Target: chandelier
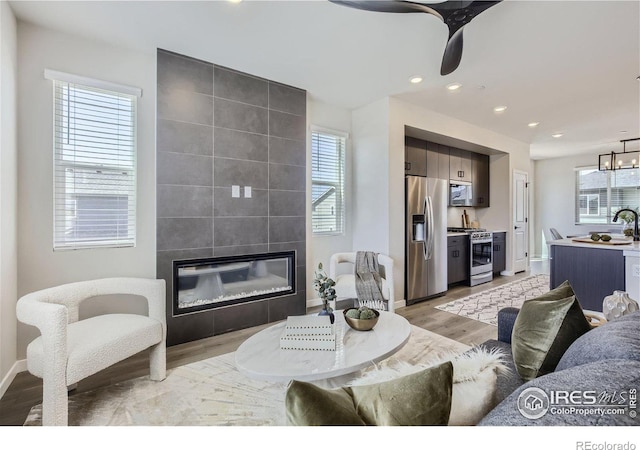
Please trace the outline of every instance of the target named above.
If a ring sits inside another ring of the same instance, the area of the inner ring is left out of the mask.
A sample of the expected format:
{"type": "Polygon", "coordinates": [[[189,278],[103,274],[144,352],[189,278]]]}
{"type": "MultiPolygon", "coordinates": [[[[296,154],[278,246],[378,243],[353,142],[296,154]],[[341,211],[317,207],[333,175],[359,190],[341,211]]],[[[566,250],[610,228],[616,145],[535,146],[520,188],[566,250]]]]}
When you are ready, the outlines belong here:
{"type": "Polygon", "coordinates": [[[640,138],[633,138],[619,141],[623,144],[623,152],[612,152],[605,154],[599,154],[599,170],[602,171],[626,169],[635,169],[639,167],[640,157],[640,150],[631,151],[627,151],[626,146],[627,142],[636,141],[640,140],[640,138]]]}

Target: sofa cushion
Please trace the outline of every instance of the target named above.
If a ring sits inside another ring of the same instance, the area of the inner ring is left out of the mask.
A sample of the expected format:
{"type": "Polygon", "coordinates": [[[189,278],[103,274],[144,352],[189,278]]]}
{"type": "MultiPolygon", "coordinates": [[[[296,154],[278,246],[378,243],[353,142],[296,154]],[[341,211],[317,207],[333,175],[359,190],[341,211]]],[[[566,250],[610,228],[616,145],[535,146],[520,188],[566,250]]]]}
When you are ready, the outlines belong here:
{"type": "Polygon", "coordinates": [[[586,333],[577,339],[566,351],[560,360],[556,368],[557,371],[592,362],[611,359],[626,359],[640,361],[640,311],[634,313],[609,322],[586,333]]]}
{"type": "Polygon", "coordinates": [[[555,406],[568,406],[565,401],[556,402],[552,411],[551,405],[546,413],[535,420],[523,416],[518,409],[518,398],[527,388],[539,388],[549,396],[551,392],[564,391],[577,392],[580,397],[584,391],[595,391],[598,404],[616,404],[621,401],[628,405],[629,397],[629,390],[640,385],[640,362],[625,360],[607,360],[609,361],[591,363],[544,375],[528,382],[516,390],[481,420],[479,426],[554,426],[558,425],[575,426],[616,425],[640,425],[640,418],[631,416],[627,410],[624,414],[602,414],[598,411],[592,411],[589,405],[573,405],[577,408],[585,408],[581,411],[557,410],[555,406]],[[609,401],[600,399],[602,394],[610,396],[609,401]]]}
{"type": "Polygon", "coordinates": [[[553,371],[567,348],[579,337],[591,329],[589,324],[569,284],[566,282],[557,288],[539,297],[525,301],[515,320],[512,337],[512,353],[516,368],[521,377],[526,381],[553,371]]]}
{"type": "MultiPolygon", "coordinates": [[[[355,281],[355,274],[343,274],[336,277],[336,285],[334,286],[337,298],[341,299],[352,298],[357,298],[357,295],[355,281]]],[[[390,295],[389,290],[389,285],[386,279],[382,277],[381,282],[382,282],[381,291],[384,299],[388,300],[390,295]]]]}
{"type": "Polygon", "coordinates": [[[306,426],[319,425],[447,425],[451,408],[453,367],[450,361],[438,365],[389,381],[368,385],[344,387],[337,389],[323,389],[311,383],[293,380],[288,387],[285,396],[286,413],[289,424],[306,426]]]}

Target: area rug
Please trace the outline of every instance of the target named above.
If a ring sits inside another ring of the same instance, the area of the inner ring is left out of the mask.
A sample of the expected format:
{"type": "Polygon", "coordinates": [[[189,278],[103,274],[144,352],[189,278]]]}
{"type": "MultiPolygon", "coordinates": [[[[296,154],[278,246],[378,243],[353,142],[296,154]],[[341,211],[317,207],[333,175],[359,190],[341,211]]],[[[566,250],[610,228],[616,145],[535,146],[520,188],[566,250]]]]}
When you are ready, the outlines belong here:
{"type": "Polygon", "coordinates": [[[544,274],[538,274],[465,297],[436,307],[437,309],[455,314],[492,325],[497,326],[497,315],[499,310],[506,307],[513,307],[520,308],[524,301],[538,296],[549,291],[550,280],[548,275],[544,274]]]}
{"type": "MultiPolygon", "coordinates": [[[[147,426],[193,426],[234,425],[249,426],[266,425],[281,426],[286,425],[284,397],[287,384],[252,380],[240,373],[235,366],[235,353],[230,353],[169,370],[166,379],[161,382],[150,381],[148,376],[130,380],[69,397],[69,425],[96,426],[124,426],[128,425],[147,426]]],[[[355,373],[315,383],[327,388],[346,385],[374,370],[392,370],[393,366],[408,363],[415,365],[429,363],[451,358],[469,349],[468,346],[417,327],[412,326],[410,339],[401,350],[385,360],[355,373]]],[[[41,405],[36,405],[30,412],[24,425],[41,425],[41,405]]]]}

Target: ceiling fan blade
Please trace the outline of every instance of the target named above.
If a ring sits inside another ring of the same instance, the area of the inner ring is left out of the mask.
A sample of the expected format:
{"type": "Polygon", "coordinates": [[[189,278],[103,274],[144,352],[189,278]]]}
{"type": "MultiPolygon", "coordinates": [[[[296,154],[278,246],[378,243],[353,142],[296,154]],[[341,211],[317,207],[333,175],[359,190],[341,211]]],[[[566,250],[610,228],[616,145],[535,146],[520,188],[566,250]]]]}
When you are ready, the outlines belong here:
{"type": "Polygon", "coordinates": [[[393,0],[366,0],[362,1],[352,0],[328,0],[332,3],[357,9],[377,12],[398,13],[417,13],[419,12],[432,14],[442,18],[434,9],[427,5],[407,1],[393,0]]]}
{"type": "Polygon", "coordinates": [[[444,53],[440,73],[443,76],[451,73],[459,66],[462,57],[463,43],[463,28],[461,27],[449,37],[444,53]]]}

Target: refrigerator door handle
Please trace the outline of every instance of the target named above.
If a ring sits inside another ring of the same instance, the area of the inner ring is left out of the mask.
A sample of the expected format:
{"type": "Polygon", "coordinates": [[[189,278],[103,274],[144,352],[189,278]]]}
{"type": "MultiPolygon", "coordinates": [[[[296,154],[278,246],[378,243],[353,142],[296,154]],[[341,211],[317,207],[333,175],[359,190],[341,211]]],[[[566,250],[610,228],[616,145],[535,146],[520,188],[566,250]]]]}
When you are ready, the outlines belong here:
{"type": "Polygon", "coordinates": [[[428,222],[426,227],[428,231],[428,238],[425,243],[427,247],[426,252],[426,260],[430,260],[433,256],[434,246],[434,220],[433,205],[431,196],[427,196],[426,201],[426,208],[427,218],[428,222]]]}
{"type": "Polygon", "coordinates": [[[422,241],[423,255],[424,259],[428,261],[428,242],[430,238],[430,234],[428,226],[429,222],[429,218],[428,199],[429,198],[425,197],[423,206],[424,226],[424,234],[425,232],[424,240],[422,241]]]}

